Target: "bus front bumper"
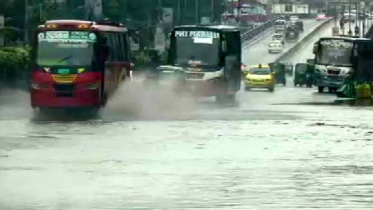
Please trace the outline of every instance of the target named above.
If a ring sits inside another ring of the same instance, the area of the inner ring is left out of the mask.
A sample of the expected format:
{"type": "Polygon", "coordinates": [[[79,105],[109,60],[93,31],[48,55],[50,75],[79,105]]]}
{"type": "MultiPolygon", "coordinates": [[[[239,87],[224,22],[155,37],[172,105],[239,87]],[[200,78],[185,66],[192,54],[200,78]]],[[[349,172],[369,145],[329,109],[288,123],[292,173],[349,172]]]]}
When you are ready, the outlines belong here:
{"type": "Polygon", "coordinates": [[[58,92],[52,89],[46,89],[42,90],[40,89],[36,90],[34,88],[31,92],[31,97],[32,107],[53,108],[66,108],[89,107],[99,107],[101,104],[101,100],[99,90],[76,90],[72,92],[58,92]]]}
{"type": "Polygon", "coordinates": [[[316,78],[316,82],[315,85],[321,87],[336,88],[340,88],[342,86],[344,79],[344,77],[337,76],[339,77],[333,76],[319,76],[316,78]]]}

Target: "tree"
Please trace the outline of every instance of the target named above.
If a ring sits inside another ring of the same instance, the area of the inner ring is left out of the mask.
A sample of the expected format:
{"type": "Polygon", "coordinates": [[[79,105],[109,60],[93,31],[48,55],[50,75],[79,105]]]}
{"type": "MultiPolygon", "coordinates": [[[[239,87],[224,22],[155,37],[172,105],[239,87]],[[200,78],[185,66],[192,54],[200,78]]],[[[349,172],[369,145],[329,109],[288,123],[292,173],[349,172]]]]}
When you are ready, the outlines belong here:
{"type": "Polygon", "coordinates": [[[112,20],[119,21],[121,21],[123,16],[122,11],[122,7],[123,9],[122,2],[124,1],[118,0],[107,0],[103,1],[103,11],[104,15],[112,20]]]}

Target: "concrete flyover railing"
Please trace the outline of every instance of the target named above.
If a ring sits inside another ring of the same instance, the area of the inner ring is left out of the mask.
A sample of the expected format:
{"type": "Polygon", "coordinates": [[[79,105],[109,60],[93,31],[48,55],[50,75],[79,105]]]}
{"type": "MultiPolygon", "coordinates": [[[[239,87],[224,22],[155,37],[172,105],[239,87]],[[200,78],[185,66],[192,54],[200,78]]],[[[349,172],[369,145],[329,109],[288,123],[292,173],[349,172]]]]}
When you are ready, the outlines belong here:
{"type": "Polygon", "coordinates": [[[278,20],[278,18],[274,19],[273,19],[257,27],[246,32],[241,34],[241,41],[244,42],[245,42],[249,40],[262,33],[271,27],[274,26],[276,20],[278,20]]]}
{"type": "Polygon", "coordinates": [[[280,62],[286,60],[291,57],[297,52],[298,52],[303,45],[303,44],[309,40],[314,36],[321,30],[334,20],[334,18],[330,18],[322,23],[318,26],[310,33],[304,37],[299,42],[286,52],[283,54],[278,58],[277,58],[275,62],[280,62]]]}

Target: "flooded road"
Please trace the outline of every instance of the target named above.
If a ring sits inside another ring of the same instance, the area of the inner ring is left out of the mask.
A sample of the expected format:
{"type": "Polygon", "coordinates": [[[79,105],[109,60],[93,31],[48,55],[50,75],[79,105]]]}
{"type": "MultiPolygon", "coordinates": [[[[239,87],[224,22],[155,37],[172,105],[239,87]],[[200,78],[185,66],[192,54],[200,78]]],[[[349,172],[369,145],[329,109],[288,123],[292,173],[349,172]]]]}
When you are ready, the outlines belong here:
{"type": "Polygon", "coordinates": [[[373,147],[373,108],[333,104],[335,96],[330,94],[319,94],[316,89],[295,88],[290,83],[287,87],[277,86],[274,93],[263,91],[239,92],[236,106],[224,107],[216,105],[213,99],[200,100],[182,99],[166,92],[158,95],[144,93],[135,99],[124,86],[118,95],[98,117],[93,119],[73,119],[66,117],[55,119],[38,117],[28,106],[29,102],[28,95],[22,91],[4,90],[0,92],[0,209],[18,210],[29,209],[67,209],[71,210],[106,209],[243,209],[261,210],[287,209],[373,209],[372,189],[373,177],[372,151],[373,147]],[[131,106],[137,108],[128,110],[131,106]]]}

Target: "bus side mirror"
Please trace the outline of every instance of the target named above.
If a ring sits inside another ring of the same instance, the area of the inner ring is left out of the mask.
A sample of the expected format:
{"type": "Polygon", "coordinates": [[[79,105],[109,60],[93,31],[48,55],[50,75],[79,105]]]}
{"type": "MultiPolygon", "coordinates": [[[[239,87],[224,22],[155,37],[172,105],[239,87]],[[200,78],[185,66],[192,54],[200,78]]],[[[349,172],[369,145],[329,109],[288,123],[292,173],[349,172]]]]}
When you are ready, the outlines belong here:
{"type": "Polygon", "coordinates": [[[319,46],[315,45],[313,47],[313,54],[317,54],[318,52],[318,47],[319,46]]]}

